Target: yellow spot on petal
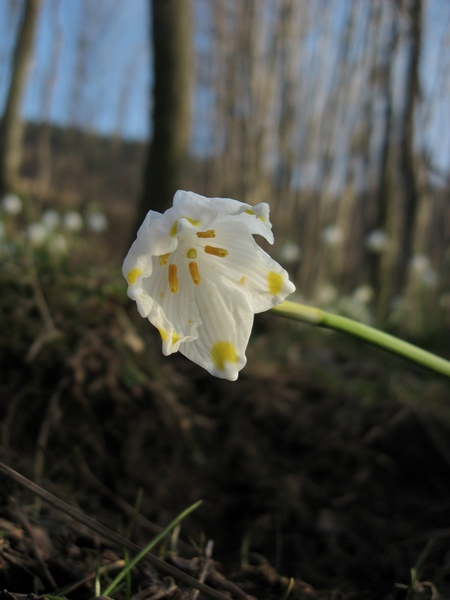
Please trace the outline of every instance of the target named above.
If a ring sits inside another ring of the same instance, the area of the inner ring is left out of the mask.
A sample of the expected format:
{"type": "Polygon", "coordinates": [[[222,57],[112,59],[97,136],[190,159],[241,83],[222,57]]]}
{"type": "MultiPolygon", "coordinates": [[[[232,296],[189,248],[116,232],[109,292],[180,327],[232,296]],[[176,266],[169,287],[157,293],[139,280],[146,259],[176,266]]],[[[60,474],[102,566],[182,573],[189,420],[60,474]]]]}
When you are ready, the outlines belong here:
{"type": "MultiPolygon", "coordinates": [[[[157,327],[158,330],[160,334],[162,341],[164,342],[169,339],[169,335],[168,331],[161,327],[157,327]]],[[[181,339],[181,337],[178,333],[174,331],[172,334],[171,339],[172,344],[174,344],[181,339]]]]}
{"type": "Polygon", "coordinates": [[[177,266],[174,264],[170,264],[169,267],[168,271],[169,287],[171,292],[173,293],[177,293],[179,288],[178,285],[177,266]]]}
{"type": "Polygon", "coordinates": [[[161,266],[163,266],[167,265],[168,259],[170,255],[170,253],[166,253],[168,254],[160,255],[159,258],[159,262],[161,266]]]}
{"type": "MultiPolygon", "coordinates": [[[[169,232],[170,236],[174,238],[177,233],[177,231],[178,223],[179,219],[174,222],[169,232]]],[[[197,227],[200,225],[201,221],[197,220],[187,217],[182,217],[185,218],[192,226],[197,227]]]]}
{"type": "Polygon", "coordinates": [[[197,237],[202,238],[214,238],[216,235],[215,230],[208,230],[204,231],[201,231],[196,233],[197,237]]]}
{"type": "Polygon", "coordinates": [[[219,341],[214,344],[211,350],[211,357],[216,368],[221,371],[225,371],[225,365],[227,362],[236,363],[238,359],[237,352],[235,346],[231,342],[223,341],[219,341]]]}
{"type": "Polygon", "coordinates": [[[215,247],[206,245],[204,248],[205,253],[222,258],[226,257],[229,254],[227,250],[222,248],[215,247]]]}
{"type": "Polygon", "coordinates": [[[172,226],[169,232],[170,236],[174,238],[177,233],[177,230],[178,220],[176,220],[172,226]]]}
{"type": "Polygon", "coordinates": [[[160,334],[161,338],[163,342],[167,340],[168,338],[168,333],[165,329],[161,327],[157,327],[158,330],[160,334]]]}
{"type": "Polygon", "coordinates": [[[193,261],[189,263],[189,270],[191,277],[192,280],[195,285],[199,285],[201,281],[201,278],[199,273],[198,266],[196,262],[193,261]]]}
{"type": "Polygon", "coordinates": [[[267,276],[268,284],[269,291],[274,295],[278,295],[282,288],[283,284],[283,279],[282,275],[273,271],[270,271],[267,276]]]}
{"type": "Polygon", "coordinates": [[[250,209],[246,209],[244,212],[251,215],[255,215],[255,212],[254,211],[250,209]]]}
{"type": "Polygon", "coordinates": [[[246,282],[246,277],[244,276],[242,276],[239,281],[238,283],[241,285],[244,285],[246,282]]]}
{"type": "Polygon", "coordinates": [[[188,258],[193,259],[197,258],[197,250],[194,248],[190,248],[187,252],[187,256],[188,258]]]}
{"type": "Polygon", "coordinates": [[[137,278],[143,274],[142,270],[138,268],[133,268],[135,269],[130,270],[127,276],[127,279],[130,285],[132,285],[136,282],[137,278]]]}

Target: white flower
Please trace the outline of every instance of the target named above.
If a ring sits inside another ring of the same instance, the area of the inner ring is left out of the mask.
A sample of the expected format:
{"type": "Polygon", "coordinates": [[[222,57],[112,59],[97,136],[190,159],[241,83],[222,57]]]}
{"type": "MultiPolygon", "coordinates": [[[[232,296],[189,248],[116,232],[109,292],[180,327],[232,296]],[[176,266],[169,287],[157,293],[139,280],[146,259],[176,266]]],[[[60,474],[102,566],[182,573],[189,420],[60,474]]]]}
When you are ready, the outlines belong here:
{"type": "Polygon", "coordinates": [[[67,253],[68,249],[68,243],[66,237],[60,233],[56,233],[49,238],[48,243],[48,247],[50,251],[54,254],[59,255],[63,255],[67,253]]]}
{"type": "Polygon", "coordinates": [[[123,273],[129,285],[128,294],[136,303],[141,316],[146,317],[160,332],[165,356],[178,351],[216,376],[235,381],[246,362],[245,353],[252,327],[254,313],[263,312],[280,303],[295,289],[284,269],[256,244],[253,235],[262,235],[269,243],[273,243],[268,205],[264,203],[253,206],[230,199],[207,198],[191,192],[179,191],[175,194],[173,206],[163,214],[149,211],[123,264],[123,273]]]}
{"type": "Polygon", "coordinates": [[[413,271],[418,274],[422,273],[430,267],[430,259],[426,255],[422,254],[415,254],[411,259],[409,263],[409,268],[413,271]]]}
{"type": "Polygon", "coordinates": [[[300,260],[302,252],[300,246],[294,242],[287,242],[283,244],[280,250],[279,255],[282,260],[287,263],[294,263],[300,260]]]}
{"type": "Polygon", "coordinates": [[[354,290],[353,294],[353,298],[355,302],[363,305],[369,303],[373,300],[374,294],[373,290],[371,286],[367,284],[363,284],[354,290]]]}
{"type": "Polygon", "coordinates": [[[340,227],[336,225],[329,225],[320,233],[320,238],[323,244],[330,247],[337,247],[342,243],[343,239],[343,235],[342,231],[340,227]]]}
{"type": "Polygon", "coordinates": [[[46,240],[48,236],[48,229],[44,224],[40,222],[30,224],[27,228],[26,233],[28,239],[33,246],[41,246],[46,240]]]}
{"type": "Polygon", "coordinates": [[[48,209],[42,214],[41,219],[45,226],[47,227],[48,231],[52,231],[57,228],[60,224],[61,219],[59,213],[52,209],[48,209]]]}
{"type": "Polygon", "coordinates": [[[380,229],[375,229],[369,233],[365,241],[365,244],[368,250],[376,254],[380,254],[385,251],[388,245],[389,241],[388,235],[384,230],[380,229]]]}
{"type": "Polygon", "coordinates": [[[16,215],[20,213],[22,209],[22,202],[20,198],[15,194],[10,194],[3,195],[2,202],[2,207],[5,213],[11,215],[16,215]]]}
{"type": "Polygon", "coordinates": [[[83,220],[79,212],[72,210],[64,214],[63,222],[64,228],[69,231],[76,232],[81,230],[83,226],[83,220]]]}
{"type": "Polygon", "coordinates": [[[330,306],[334,305],[337,301],[339,295],[336,287],[331,284],[327,283],[318,289],[317,296],[317,301],[320,306],[330,306]]]}
{"type": "Polygon", "coordinates": [[[87,222],[88,229],[96,233],[100,233],[105,231],[108,226],[108,221],[105,215],[102,213],[96,212],[98,213],[93,213],[88,217],[87,222]]]}

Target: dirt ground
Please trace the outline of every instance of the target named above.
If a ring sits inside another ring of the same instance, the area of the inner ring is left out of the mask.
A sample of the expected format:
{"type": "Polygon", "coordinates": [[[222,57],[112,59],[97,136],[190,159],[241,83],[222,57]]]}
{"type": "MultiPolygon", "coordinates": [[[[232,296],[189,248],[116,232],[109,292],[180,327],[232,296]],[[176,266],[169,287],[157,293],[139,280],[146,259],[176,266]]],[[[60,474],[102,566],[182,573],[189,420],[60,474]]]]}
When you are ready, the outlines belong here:
{"type": "MultiPolygon", "coordinates": [[[[25,278],[15,268],[1,275],[0,360],[1,461],[91,518],[142,547],[183,510],[201,498],[203,502],[158,549],[159,557],[229,598],[300,599],[450,598],[450,383],[385,353],[335,334],[294,325],[270,315],[258,315],[248,353],[248,364],[236,383],[215,379],[179,355],[162,358],[157,334],[125,297],[122,284],[112,282],[107,271],[93,278],[30,270],[25,278]]],[[[6,475],[1,473],[0,542],[0,587],[4,600],[34,594],[86,600],[99,594],[123,566],[124,548],[76,521],[6,475]]],[[[120,599],[195,598],[192,586],[142,560],[112,597],[120,599]]],[[[449,356],[448,338],[438,349],[449,356]]]]}

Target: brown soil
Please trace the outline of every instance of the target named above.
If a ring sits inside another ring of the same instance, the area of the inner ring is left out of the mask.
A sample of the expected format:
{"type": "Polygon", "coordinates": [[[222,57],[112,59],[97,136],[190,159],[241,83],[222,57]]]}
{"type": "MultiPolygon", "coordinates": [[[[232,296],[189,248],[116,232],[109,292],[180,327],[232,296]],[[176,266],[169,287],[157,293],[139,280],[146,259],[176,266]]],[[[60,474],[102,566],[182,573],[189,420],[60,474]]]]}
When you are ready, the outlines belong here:
{"type": "MultiPolygon", "coordinates": [[[[158,526],[166,526],[176,515],[201,498],[204,503],[182,523],[179,541],[173,537],[159,548],[164,560],[231,598],[281,599],[426,598],[450,598],[450,387],[448,382],[385,354],[339,336],[292,325],[269,315],[257,317],[247,365],[237,382],[218,381],[180,356],[161,357],[160,343],[150,325],[139,318],[120,287],[110,284],[106,274],[92,278],[57,277],[46,271],[23,278],[5,274],[1,282],[0,341],[1,461],[99,522],[144,547],[154,536],[158,526]]],[[[85,600],[96,596],[95,573],[112,564],[110,574],[101,574],[103,589],[123,565],[124,549],[80,524],[3,474],[1,478],[0,547],[0,585],[5,599],[35,593],[85,600]]],[[[142,560],[131,572],[128,598],[192,598],[190,586],[142,560]]],[[[112,596],[126,599],[126,585],[112,596]]]]}

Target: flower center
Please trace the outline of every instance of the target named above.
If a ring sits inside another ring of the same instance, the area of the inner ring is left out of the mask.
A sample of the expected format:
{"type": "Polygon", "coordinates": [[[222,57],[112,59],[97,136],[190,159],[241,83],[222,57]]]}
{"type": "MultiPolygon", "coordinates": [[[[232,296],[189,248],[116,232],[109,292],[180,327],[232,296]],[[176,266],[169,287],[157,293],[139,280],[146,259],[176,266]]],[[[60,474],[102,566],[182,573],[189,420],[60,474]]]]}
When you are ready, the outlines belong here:
{"type": "Polygon", "coordinates": [[[168,282],[171,293],[176,294],[179,290],[179,277],[178,268],[186,268],[178,261],[181,257],[189,259],[188,265],[188,271],[193,284],[199,286],[202,280],[200,272],[199,263],[195,259],[199,258],[199,253],[203,252],[207,255],[221,259],[227,257],[229,253],[227,249],[202,243],[203,239],[211,239],[216,237],[216,231],[212,229],[208,230],[195,232],[189,231],[182,232],[178,237],[178,249],[174,252],[161,255],[158,258],[160,266],[164,267],[168,266],[168,282]],[[174,260],[169,265],[169,260],[172,255],[174,260]]]}

